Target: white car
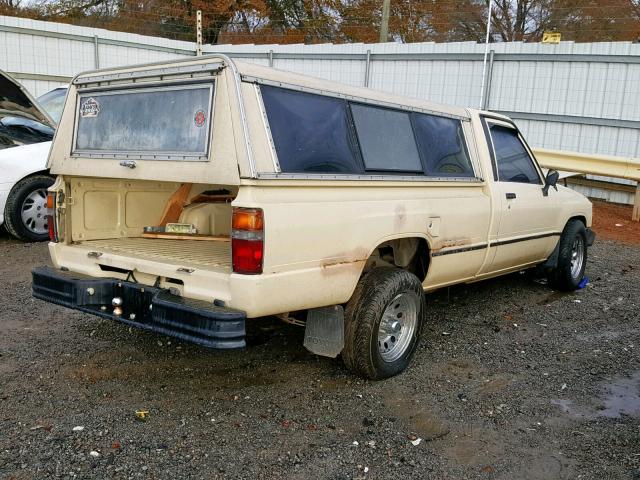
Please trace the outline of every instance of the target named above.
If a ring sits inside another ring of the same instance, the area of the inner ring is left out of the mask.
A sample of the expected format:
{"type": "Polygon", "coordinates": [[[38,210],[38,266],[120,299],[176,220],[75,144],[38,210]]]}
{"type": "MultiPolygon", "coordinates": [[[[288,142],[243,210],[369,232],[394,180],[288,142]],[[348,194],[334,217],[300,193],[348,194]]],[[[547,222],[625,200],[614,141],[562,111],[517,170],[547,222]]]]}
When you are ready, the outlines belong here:
{"type": "Polygon", "coordinates": [[[46,190],[53,182],[53,178],[49,175],[46,165],[52,138],[64,104],[67,88],[63,87],[57,88],[40,97],[37,101],[17,82],[0,70],[0,225],[4,224],[7,231],[14,236],[24,241],[42,241],[48,239],[48,226],[46,220],[46,190]]]}

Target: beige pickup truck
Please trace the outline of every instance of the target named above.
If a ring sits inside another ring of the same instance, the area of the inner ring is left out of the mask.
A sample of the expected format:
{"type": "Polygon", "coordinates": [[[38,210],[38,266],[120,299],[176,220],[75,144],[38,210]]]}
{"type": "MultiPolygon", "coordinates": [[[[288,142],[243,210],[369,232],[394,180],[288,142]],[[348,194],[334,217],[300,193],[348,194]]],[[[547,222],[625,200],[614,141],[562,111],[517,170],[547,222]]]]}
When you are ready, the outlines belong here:
{"type": "Polygon", "coordinates": [[[588,246],[592,244],[591,205],[582,195],[557,185],[558,172],[543,172],[513,121],[493,113],[441,105],[299,75],[216,56],[79,74],[72,82],[48,163],[57,180],[48,193],[50,252],[54,268],[42,267],[33,270],[34,297],[210,347],[224,349],[245,347],[245,321],[271,315],[305,326],[305,346],[316,354],[342,358],[349,369],[367,378],[381,379],[405,370],[418,344],[422,322],[429,320],[428,292],[454,284],[473,282],[533,267],[543,268],[555,289],[575,290],[583,279],[588,246]]]}

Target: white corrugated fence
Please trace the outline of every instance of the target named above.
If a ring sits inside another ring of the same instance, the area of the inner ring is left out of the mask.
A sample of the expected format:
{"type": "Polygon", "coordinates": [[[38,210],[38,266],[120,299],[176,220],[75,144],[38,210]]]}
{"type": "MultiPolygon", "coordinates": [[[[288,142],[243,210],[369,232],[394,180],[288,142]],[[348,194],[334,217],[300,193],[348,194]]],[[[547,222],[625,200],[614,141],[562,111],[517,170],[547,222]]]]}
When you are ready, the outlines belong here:
{"type": "MultiPolygon", "coordinates": [[[[539,44],[514,42],[493,44],[487,76],[488,93],[482,107],[508,114],[516,121],[533,147],[621,157],[640,157],[640,45],[628,42],[539,44]]],[[[221,52],[236,58],[351,84],[462,106],[479,107],[484,46],[473,42],[462,43],[271,45],[205,45],[205,53],[221,52]]],[[[37,96],[67,81],[77,73],[85,70],[169,59],[195,55],[195,43],[46,22],[0,16],[0,68],[11,73],[37,96]]],[[[632,203],[635,182],[591,176],[574,187],[589,195],[621,203],[632,203]],[[598,184],[597,180],[607,180],[609,185],[598,184]]]]}

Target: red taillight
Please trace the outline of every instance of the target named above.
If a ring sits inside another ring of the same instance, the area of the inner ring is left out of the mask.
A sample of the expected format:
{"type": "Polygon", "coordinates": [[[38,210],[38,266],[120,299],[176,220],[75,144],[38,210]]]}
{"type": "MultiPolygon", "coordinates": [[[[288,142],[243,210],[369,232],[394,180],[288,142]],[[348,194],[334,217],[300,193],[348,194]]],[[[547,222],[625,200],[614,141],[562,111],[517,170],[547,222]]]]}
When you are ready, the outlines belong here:
{"type": "Polygon", "coordinates": [[[244,274],[261,274],[263,270],[264,242],[264,224],[263,213],[261,209],[238,208],[233,208],[232,229],[232,263],[234,272],[244,274]]]}
{"type": "Polygon", "coordinates": [[[55,218],[56,192],[48,192],[47,200],[46,204],[47,210],[47,215],[46,215],[49,237],[51,242],[58,242],[57,228],[56,227],[55,218]]]}
{"type": "Polygon", "coordinates": [[[262,273],[263,248],[264,244],[262,240],[245,240],[234,238],[232,238],[232,246],[233,268],[234,272],[244,274],[258,274],[262,273]]]}

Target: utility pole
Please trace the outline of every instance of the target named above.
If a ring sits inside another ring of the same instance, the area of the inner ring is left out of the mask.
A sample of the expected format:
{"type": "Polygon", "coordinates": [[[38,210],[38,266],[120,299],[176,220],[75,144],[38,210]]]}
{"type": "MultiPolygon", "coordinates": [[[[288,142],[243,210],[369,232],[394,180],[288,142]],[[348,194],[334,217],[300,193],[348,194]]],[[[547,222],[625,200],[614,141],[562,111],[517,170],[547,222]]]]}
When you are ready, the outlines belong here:
{"type": "Polygon", "coordinates": [[[484,56],[483,63],[482,82],[480,99],[479,108],[483,108],[485,89],[485,79],[487,63],[487,57],[489,50],[489,45],[491,25],[492,10],[493,4],[493,0],[489,0],[487,19],[487,25],[484,56]]]}
{"type": "Polygon", "coordinates": [[[196,56],[202,56],[202,14],[201,10],[197,10],[197,15],[196,38],[196,56]]]}
{"type": "Polygon", "coordinates": [[[383,0],[382,17],[380,32],[379,43],[383,43],[388,41],[388,30],[390,11],[390,0],[383,0]]]}

